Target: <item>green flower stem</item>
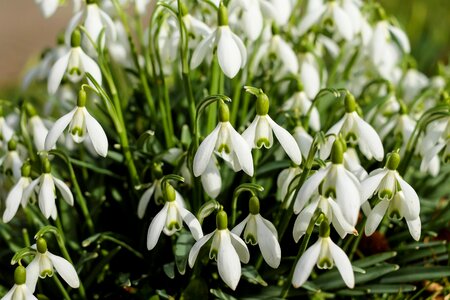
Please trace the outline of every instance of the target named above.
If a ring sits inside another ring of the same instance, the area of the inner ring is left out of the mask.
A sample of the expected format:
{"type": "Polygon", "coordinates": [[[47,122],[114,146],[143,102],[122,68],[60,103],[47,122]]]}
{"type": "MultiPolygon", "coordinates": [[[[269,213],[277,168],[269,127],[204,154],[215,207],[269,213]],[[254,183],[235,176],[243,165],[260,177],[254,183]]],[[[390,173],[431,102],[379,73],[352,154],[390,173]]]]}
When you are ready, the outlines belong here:
{"type": "Polygon", "coordinates": [[[23,228],[22,230],[22,234],[25,246],[28,247],[32,246],[31,245],[29,237],[27,228],[23,228]]]}
{"type": "Polygon", "coordinates": [[[56,284],[62,295],[65,300],[71,300],[71,298],[66,290],[57,276],[52,276],[53,279],[56,284]]]}
{"type": "MultiPolygon", "coordinates": [[[[308,227],[304,236],[298,253],[290,271],[288,278],[285,282],[281,293],[280,296],[282,299],[286,299],[288,295],[292,280],[295,269],[296,266],[300,258],[304,253],[306,250],[312,233],[314,228],[314,226],[318,219],[322,216],[322,212],[315,217],[313,217],[308,225],[308,227]]],[[[326,220],[323,221],[326,222],[326,220]]]]}
{"type": "MultiPolygon", "coordinates": [[[[222,71],[221,73],[220,67],[218,62],[218,58],[216,53],[214,53],[214,55],[211,68],[212,68],[211,83],[209,93],[210,95],[214,95],[219,93],[220,87],[220,78],[222,71]]],[[[211,132],[214,128],[217,122],[217,110],[218,108],[217,103],[212,103],[208,108],[207,128],[207,132],[211,132]]]]}

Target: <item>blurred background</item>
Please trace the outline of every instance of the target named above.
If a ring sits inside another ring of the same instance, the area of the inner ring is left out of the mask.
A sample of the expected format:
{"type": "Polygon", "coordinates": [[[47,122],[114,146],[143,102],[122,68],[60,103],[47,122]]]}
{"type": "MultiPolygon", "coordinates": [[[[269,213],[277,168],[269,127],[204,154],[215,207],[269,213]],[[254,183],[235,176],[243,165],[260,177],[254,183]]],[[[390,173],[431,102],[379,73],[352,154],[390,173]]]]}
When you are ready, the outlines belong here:
{"type": "MultiPolygon", "coordinates": [[[[57,35],[62,32],[72,13],[71,1],[64,7],[57,10],[56,14],[48,19],[43,17],[33,0],[0,0],[0,85],[1,91],[0,96],[5,96],[8,90],[12,90],[19,85],[25,69],[38,59],[40,54],[45,48],[55,45],[57,35]]],[[[412,53],[418,62],[418,68],[428,74],[436,73],[436,65],[437,61],[447,62],[450,51],[450,0],[380,0],[388,13],[396,16],[400,23],[406,30],[412,45],[412,53]]]]}

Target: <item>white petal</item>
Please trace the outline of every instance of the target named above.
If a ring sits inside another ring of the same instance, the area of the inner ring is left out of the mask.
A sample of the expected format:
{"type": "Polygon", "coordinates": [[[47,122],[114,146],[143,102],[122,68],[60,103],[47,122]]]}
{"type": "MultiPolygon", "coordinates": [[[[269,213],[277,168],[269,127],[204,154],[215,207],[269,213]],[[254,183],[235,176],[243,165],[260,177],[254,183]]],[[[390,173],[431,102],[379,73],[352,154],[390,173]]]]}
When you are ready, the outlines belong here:
{"type": "Polygon", "coordinates": [[[106,134],[101,126],[96,119],[91,116],[88,111],[84,108],[85,119],[87,132],[97,153],[102,157],[106,157],[108,150],[108,140],[106,134]]]}
{"type": "Polygon", "coordinates": [[[419,216],[418,218],[411,220],[406,220],[409,231],[414,240],[419,241],[421,232],[421,222],[419,216]]]}
{"type": "Polygon", "coordinates": [[[247,247],[244,241],[238,236],[232,232],[230,232],[231,242],[237,253],[240,259],[243,263],[248,263],[250,258],[250,255],[247,247]]]}
{"type": "Polygon", "coordinates": [[[300,240],[301,237],[305,234],[310,222],[313,215],[319,203],[319,198],[316,199],[316,200],[312,202],[303,209],[296,219],[293,229],[293,237],[296,243],[300,240]]]}
{"type": "Polygon", "coordinates": [[[197,46],[192,55],[190,64],[190,68],[193,69],[197,68],[204,59],[208,51],[212,51],[211,47],[213,42],[215,38],[216,32],[214,32],[211,34],[206,38],[201,41],[197,46]]]}
{"type": "Polygon", "coordinates": [[[48,18],[54,14],[57,9],[59,4],[59,0],[46,0],[48,1],[43,1],[40,5],[40,7],[41,11],[45,18],[48,18]]]}
{"type": "Polygon", "coordinates": [[[347,13],[337,5],[335,5],[333,10],[333,14],[334,22],[336,25],[337,29],[339,33],[345,40],[350,41],[352,40],[354,32],[353,31],[353,27],[349,17],[347,13]]]}
{"type": "Polygon", "coordinates": [[[69,205],[73,206],[74,202],[73,194],[72,193],[67,185],[61,180],[55,177],[53,177],[54,182],[56,187],[57,187],[61,194],[63,198],[69,205]]]}
{"type": "Polygon", "coordinates": [[[264,259],[269,266],[273,268],[278,268],[281,260],[281,249],[276,236],[274,236],[269,228],[265,224],[262,219],[260,215],[256,216],[257,232],[257,237],[260,250],[264,259]]]}
{"type": "Polygon", "coordinates": [[[79,11],[71,18],[68,24],[66,29],[64,39],[65,37],[65,43],[70,46],[71,38],[73,32],[80,22],[83,16],[83,11],[79,11]]]}
{"type": "Polygon", "coordinates": [[[375,232],[375,231],[382,220],[384,216],[389,205],[389,201],[385,200],[382,200],[381,202],[376,205],[369,215],[367,219],[367,221],[365,225],[365,236],[369,236],[375,232]]]}
{"type": "Polygon", "coordinates": [[[22,199],[22,201],[27,202],[31,196],[35,191],[35,189],[39,182],[39,178],[33,180],[27,187],[23,192],[22,199]]]}
{"type": "Polygon", "coordinates": [[[357,221],[361,202],[360,188],[357,179],[349,171],[345,170],[343,166],[337,169],[336,182],[336,201],[341,208],[344,216],[350,224],[355,225],[357,221]]]}
{"type": "Polygon", "coordinates": [[[39,258],[40,254],[37,254],[36,256],[26,268],[26,285],[31,292],[34,293],[38,279],[39,275],[39,258]]]}
{"type": "Polygon", "coordinates": [[[240,236],[246,225],[250,217],[250,215],[247,216],[247,217],[232,229],[231,232],[238,236],[240,236]]]}
{"type": "Polygon", "coordinates": [[[203,233],[202,228],[199,222],[195,216],[190,212],[186,209],[182,207],[178,207],[178,210],[183,220],[188,226],[193,236],[196,241],[203,237],[203,233]]]}
{"type": "Polygon", "coordinates": [[[155,182],[151,187],[146,190],[141,197],[138,205],[138,209],[137,213],[139,218],[142,219],[145,214],[148,204],[154,192],[156,183],[155,185],[155,182]]]}
{"type": "Polygon", "coordinates": [[[394,26],[389,26],[389,30],[398,42],[402,49],[405,53],[410,53],[411,49],[408,37],[407,36],[403,30],[394,26]]]}
{"type": "Polygon", "coordinates": [[[219,38],[217,47],[217,51],[218,61],[221,68],[224,73],[227,77],[231,78],[235,77],[241,67],[243,58],[241,57],[241,53],[239,48],[232,36],[231,30],[226,26],[222,26],[218,28],[219,32],[219,38]]]}
{"type": "Polygon", "coordinates": [[[256,130],[260,117],[258,114],[253,121],[249,126],[242,134],[242,136],[247,143],[251,148],[256,148],[255,141],[256,130]]]}
{"type": "MultiPolygon", "coordinates": [[[[81,50],[79,53],[79,56],[85,73],[90,73],[100,86],[102,83],[102,78],[100,69],[97,63],[90,57],[81,50]]],[[[95,87],[92,82],[91,83],[88,79],[89,84],[93,87],[95,87]]]]}
{"type": "Polygon", "coordinates": [[[47,251],[47,255],[53,264],[53,265],[57,272],[71,288],[78,288],[80,284],[80,282],[76,271],[74,267],[70,262],[63,258],[59,256],[53,254],[47,251]]]}
{"type": "Polygon", "coordinates": [[[210,238],[216,233],[216,230],[212,232],[211,233],[204,236],[197,241],[191,249],[189,253],[189,257],[188,259],[189,265],[192,269],[194,265],[199,252],[203,245],[207,243],[210,238]]]}
{"type": "Polygon", "coordinates": [[[223,232],[220,238],[220,246],[218,250],[217,259],[218,272],[223,281],[233,290],[235,290],[240,279],[241,273],[241,266],[240,262],[239,257],[231,242],[229,233],[223,232]]]}
{"type": "Polygon", "coordinates": [[[319,9],[310,11],[300,22],[297,33],[300,37],[301,36],[305,33],[315,24],[321,19],[323,13],[325,12],[326,8],[327,7],[323,6],[319,9]]]}
{"type": "Polygon", "coordinates": [[[55,197],[56,199],[54,182],[52,176],[49,174],[44,174],[40,176],[43,176],[42,182],[40,186],[39,197],[39,206],[44,216],[48,219],[50,216],[55,207],[55,197]]]}
{"type": "Polygon", "coordinates": [[[11,190],[8,195],[6,199],[6,208],[3,215],[3,221],[4,223],[8,223],[15,215],[21,202],[22,197],[23,193],[23,184],[24,178],[21,178],[11,190]]]}
{"type": "Polygon", "coordinates": [[[15,283],[12,288],[0,299],[3,300],[12,300],[12,296],[13,296],[18,286],[15,283]]]}
{"type": "Polygon", "coordinates": [[[242,22],[243,22],[242,26],[248,37],[251,41],[255,41],[260,35],[262,31],[263,27],[263,17],[259,8],[259,3],[255,1],[256,5],[255,6],[257,7],[251,7],[245,10],[242,17],[242,22]]]}
{"type": "Polygon", "coordinates": [[[322,242],[322,238],[319,238],[317,242],[313,244],[310,248],[308,248],[298,261],[295,267],[294,274],[292,278],[292,283],[295,288],[297,288],[304,284],[310,275],[311,272],[318,259],[322,242]]]}
{"type": "Polygon", "coordinates": [[[331,255],[338,270],[340,274],[345,283],[349,288],[353,288],[355,283],[354,275],[353,271],[352,266],[348,257],[343,250],[336,245],[330,238],[328,244],[330,251],[331,255]]]}
{"type": "Polygon", "coordinates": [[[379,186],[382,180],[386,175],[389,171],[387,169],[380,172],[372,175],[372,174],[367,178],[361,182],[361,192],[362,202],[364,202],[372,197],[376,190],[379,186]]]}
{"type": "Polygon", "coordinates": [[[290,72],[296,74],[298,71],[299,67],[297,57],[296,55],[290,46],[280,37],[278,40],[278,46],[279,56],[283,63],[290,72]]]}
{"type": "Polygon", "coordinates": [[[414,189],[405,181],[401,178],[401,176],[396,173],[395,176],[403,192],[405,197],[404,198],[405,205],[401,205],[404,209],[402,212],[405,218],[408,219],[415,219],[419,217],[420,209],[420,201],[418,196],[414,189]]]}
{"type": "Polygon", "coordinates": [[[354,112],[356,116],[355,118],[357,129],[358,127],[360,149],[363,154],[370,159],[370,155],[364,149],[361,145],[362,144],[366,145],[375,159],[382,162],[384,155],[384,151],[382,143],[377,133],[372,126],[367,123],[354,112]]]}
{"type": "Polygon", "coordinates": [[[247,61],[247,52],[245,46],[242,41],[237,35],[232,32],[231,31],[231,35],[234,41],[239,49],[241,57],[241,63],[240,67],[243,68],[245,65],[247,61]]]}
{"type": "Polygon", "coordinates": [[[248,145],[244,138],[232,127],[230,123],[227,123],[227,127],[229,131],[229,135],[231,140],[232,147],[243,170],[246,173],[250,176],[253,176],[254,171],[252,154],[251,149],[248,145]]]}
{"type": "Polygon", "coordinates": [[[58,139],[62,134],[66,127],[68,126],[72,119],[78,107],[75,107],[74,109],[56,121],[52,127],[49,131],[45,140],[45,150],[48,151],[52,149],[55,145],[58,139]]]}
{"type": "MultiPolygon", "coordinates": [[[[329,198],[328,202],[332,209],[333,213],[333,226],[335,222],[336,221],[342,230],[346,233],[350,234],[354,234],[357,232],[354,226],[350,224],[349,223],[345,218],[340,207],[338,206],[336,202],[329,198]]],[[[342,236],[341,234],[341,238],[343,238],[342,236]]]]}
{"type": "Polygon", "coordinates": [[[113,21],[112,21],[111,17],[102,10],[99,10],[100,17],[103,22],[105,26],[104,26],[106,33],[106,35],[111,39],[109,40],[114,41],[117,39],[117,35],[116,28],[113,21]]]}
{"type": "Polygon", "coordinates": [[[196,177],[200,176],[206,169],[208,164],[210,160],[216,144],[221,125],[220,122],[216,127],[203,141],[198,148],[194,158],[193,165],[193,172],[196,177]]]}
{"type": "Polygon", "coordinates": [[[326,168],[321,169],[305,181],[305,182],[300,189],[295,200],[294,209],[294,213],[299,213],[303,208],[307,201],[310,199],[314,192],[316,192],[318,187],[324,178],[327,174],[330,166],[326,168]]]}
{"type": "Polygon", "coordinates": [[[267,115],[266,117],[275,135],[286,153],[291,159],[295,164],[300,165],[301,161],[301,155],[300,150],[293,136],[285,129],[280,126],[276,123],[267,115]]]}
{"type": "Polygon", "coordinates": [[[301,65],[300,73],[301,79],[304,85],[305,93],[307,94],[308,98],[312,99],[315,98],[320,89],[320,75],[318,69],[309,61],[310,60],[305,58],[305,59],[301,65]]]}
{"type": "Polygon", "coordinates": [[[205,170],[201,176],[201,180],[203,188],[210,197],[215,199],[220,193],[222,185],[221,175],[219,170],[216,164],[214,157],[211,157],[209,162],[205,170]]]}
{"type": "Polygon", "coordinates": [[[156,245],[159,239],[159,237],[165,225],[168,211],[168,202],[166,202],[166,203],[159,213],[154,217],[149,227],[147,237],[147,248],[148,250],[152,250],[156,245]]]}
{"type": "Polygon", "coordinates": [[[55,94],[57,90],[66,71],[68,65],[69,59],[71,55],[71,51],[70,51],[57,60],[49,72],[48,83],[48,92],[51,94],[55,94]]]}

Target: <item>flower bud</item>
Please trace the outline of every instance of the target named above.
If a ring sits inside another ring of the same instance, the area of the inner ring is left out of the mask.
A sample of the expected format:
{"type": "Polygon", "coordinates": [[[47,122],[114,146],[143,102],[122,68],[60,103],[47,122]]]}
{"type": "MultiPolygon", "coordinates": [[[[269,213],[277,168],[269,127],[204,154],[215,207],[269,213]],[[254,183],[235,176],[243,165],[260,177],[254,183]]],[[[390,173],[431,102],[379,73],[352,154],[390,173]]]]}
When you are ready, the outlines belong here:
{"type": "Polygon", "coordinates": [[[327,220],[326,221],[326,217],[320,224],[319,231],[319,236],[323,238],[328,238],[330,235],[330,227],[327,220]]]}
{"type": "Polygon", "coordinates": [[[219,106],[219,121],[222,122],[229,122],[229,109],[227,104],[226,104],[222,101],[220,101],[219,106]]]}
{"type": "Polygon", "coordinates": [[[8,151],[15,151],[17,147],[17,143],[15,139],[10,139],[8,143],[8,151]]]}
{"type": "Polygon", "coordinates": [[[167,202],[171,202],[175,201],[176,197],[176,193],[175,190],[171,184],[167,183],[165,186],[165,192],[166,200],[167,202]]]}
{"type": "Polygon", "coordinates": [[[21,176],[24,177],[30,177],[31,169],[31,165],[27,162],[23,163],[23,164],[21,168],[21,176]]]}
{"type": "Polygon", "coordinates": [[[218,230],[224,230],[228,228],[228,225],[227,214],[224,210],[220,211],[216,214],[216,225],[218,230]]]}
{"type": "Polygon", "coordinates": [[[333,164],[342,164],[343,160],[343,149],[342,142],[338,139],[336,139],[333,144],[332,149],[331,156],[331,160],[333,164]]]}
{"type": "Polygon", "coordinates": [[[16,285],[20,285],[25,284],[26,280],[26,268],[20,265],[15,269],[14,276],[14,281],[16,285]]]}
{"type": "Polygon", "coordinates": [[[218,11],[218,20],[219,26],[228,26],[228,14],[227,9],[221,0],[218,11]]]}
{"type": "Polygon", "coordinates": [[[260,203],[258,197],[254,196],[252,196],[249,201],[249,210],[251,214],[255,215],[259,214],[260,208],[260,203]]]}
{"type": "Polygon", "coordinates": [[[268,114],[269,108],[269,100],[268,96],[264,93],[261,92],[257,97],[256,110],[257,115],[263,116],[268,114]]]}
{"type": "MultiPolygon", "coordinates": [[[[81,43],[81,33],[79,29],[78,28],[74,30],[71,36],[71,47],[73,48],[80,47],[81,43]]],[[[88,3],[89,5],[89,0],[88,3]]]]}
{"type": "Polygon", "coordinates": [[[39,238],[38,239],[36,243],[37,249],[39,253],[44,254],[47,250],[47,244],[45,239],[41,237],[39,238]]]}
{"type": "Polygon", "coordinates": [[[86,92],[82,89],[80,89],[79,92],[77,102],[77,106],[80,107],[85,107],[86,103],[86,92]]]}
{"type": "Polygon", "coordinates": [[[163,177],[163,173],[162,169],[161,164],[157,163],[154,163],[152,168],[152,172],[155,178],[157,179],[161,179],[163,177]]]}
{"type": "Polygon", "coordinates": [[[386,163],[386,167],[390,170],[396,170],[399,165],[400,161],[400,156],[398,153],[394,152],[392,152],[389,156],[386,163]]]}
{"type": "Polygon", "coordinates": [[[42,172],[47,174],[51,172],[51,165],[48,159],[48,157],[44,157],[43,159],[42,157],[42,172]]]}
{"type": "Polygon", "coordinates": [[[345,99],[345,110],[347,113],[351,113],[355,111],[356,109],[356,102],[354,97],[351,93],[347,92],[345,99]]]}

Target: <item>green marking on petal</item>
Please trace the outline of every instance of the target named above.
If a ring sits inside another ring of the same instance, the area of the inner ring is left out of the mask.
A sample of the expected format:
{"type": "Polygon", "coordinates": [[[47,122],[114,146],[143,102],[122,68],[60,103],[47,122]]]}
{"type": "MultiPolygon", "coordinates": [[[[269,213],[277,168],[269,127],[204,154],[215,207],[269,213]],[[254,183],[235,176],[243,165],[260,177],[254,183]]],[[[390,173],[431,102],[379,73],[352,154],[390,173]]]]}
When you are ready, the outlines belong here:
{"type": "Polygon", "coordinates": [[[221,144],[218,148],[218,152],[221,153],[224,151],[225,153],[229,154],[231,152],[229,146],[226,144],[221,144]]]}
{"type": "Polygon", "coordinates": [[[318,268],[321,269],[329,269],[333,268],[333,260],[328,258],[329,257],[323,257],[317,264],[318,268]]]}
{"type": "Polygon", "coordinates": [[[378,195],[379,199],[384,200],[391,200],[393,198],[393,194],[392,191],[388,190],[383,190],[378,193],[378,195]]]}
{"type": "Polygon", "coordinates": [[[246,243],[253,245],[257,245],[257,241],[256,237],[252,234],[247,234],[244,238],[246,243]]]}
{"type": "Polygon", "coordinates": [[[263,145],[266,149],[269,149],[271,145],[270,146],[270,141],[266,138],[261,138],[257,140],[256,145],[259,150],[263,145]]]}

